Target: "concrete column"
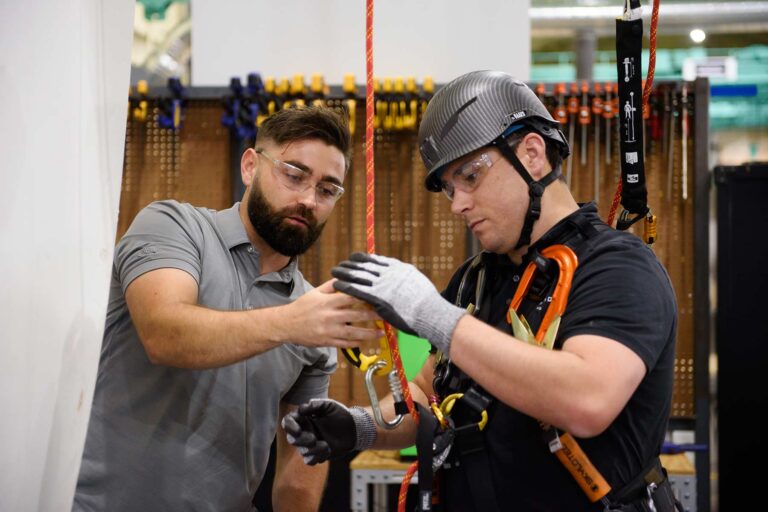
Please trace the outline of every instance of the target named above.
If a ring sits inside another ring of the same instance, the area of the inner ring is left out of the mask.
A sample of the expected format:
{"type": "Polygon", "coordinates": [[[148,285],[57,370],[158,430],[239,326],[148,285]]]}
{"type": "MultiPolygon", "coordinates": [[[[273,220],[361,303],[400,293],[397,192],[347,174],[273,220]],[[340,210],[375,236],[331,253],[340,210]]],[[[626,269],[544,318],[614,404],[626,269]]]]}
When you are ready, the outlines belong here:
{"type": "Polygon", "coordinates": [[[580,80],[593,80],[593,71],[596,54],[596,35],[594,29],[582,29],[576,32],[575,43],[576,69],[576,78],[580,80]]]}

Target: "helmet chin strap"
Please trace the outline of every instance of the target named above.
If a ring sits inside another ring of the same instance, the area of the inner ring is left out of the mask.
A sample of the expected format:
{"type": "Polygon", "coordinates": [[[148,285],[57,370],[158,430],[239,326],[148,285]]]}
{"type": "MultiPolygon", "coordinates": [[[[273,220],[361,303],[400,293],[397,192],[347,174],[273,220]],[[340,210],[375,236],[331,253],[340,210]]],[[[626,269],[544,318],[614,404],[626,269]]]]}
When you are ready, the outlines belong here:
{"type": "Polygon", "coordinates": [[[533,179],[507,142],[506,138],[502,136],[493,141],[491,145],[496,147],[524,180],[528,186],[529,190],[529,203],[524,223],[519,238],[518,242],[514,249],[518,249],[530,244],[530,239],[534,223],[539,219],[541,212],[541,201],[545,188],[557,179],[562,174],[559,166],[537,182],[533,179]]]}

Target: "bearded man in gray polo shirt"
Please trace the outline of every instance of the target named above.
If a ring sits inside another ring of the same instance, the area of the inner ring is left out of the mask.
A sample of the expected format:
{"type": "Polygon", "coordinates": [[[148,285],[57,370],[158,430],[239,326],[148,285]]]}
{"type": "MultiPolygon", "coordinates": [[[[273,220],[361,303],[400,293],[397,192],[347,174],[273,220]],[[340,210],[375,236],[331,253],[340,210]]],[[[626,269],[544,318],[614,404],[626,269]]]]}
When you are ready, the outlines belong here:
{"type": "MultiPolygon", "coordinates": [[[[77,511],[252,511],[252,498],[263,476],[279,418],[310,399],[326,397],[331,373],[336,369],[336,347],[349,348],[382,335],[375,330],[349,325],[379,318],[350,296],[334,292],[330,281],[313,290],[298,270],[296,258],[315,242],[342,192],[342,182],[349,167],[350,137],[346,123],[330,109],[313,107],[279,111],[261,125],[255,148],[246,149],[241,160],[241,175],[246,188],[243,201],[226,210],[214,211],[172,201],[154,202],[141,211],[116,247],[107,318],[94,399],[73,509],[77,511]]],[[[282,433],[278,438],[277,468],[272,501],[276,511],[317,510],[328,467],[306,466],[282,433]]]]}

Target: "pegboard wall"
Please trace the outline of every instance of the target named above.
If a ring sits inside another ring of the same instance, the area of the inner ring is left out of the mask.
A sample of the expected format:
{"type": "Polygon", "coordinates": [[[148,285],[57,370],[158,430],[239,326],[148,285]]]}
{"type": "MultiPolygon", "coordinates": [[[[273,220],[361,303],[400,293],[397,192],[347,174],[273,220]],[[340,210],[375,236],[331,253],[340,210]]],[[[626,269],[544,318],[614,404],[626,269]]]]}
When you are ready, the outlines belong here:
{"type": "MultiPolygon", "coordinates": [[[[672,416],[678,418],[694,417],[695,390],[694,319],[694,203],[695,175],[702,130],[694,102],[697,89],[676,82],[655,85],[645,126],[648,203],[658,218],[658,240],[652,247],[670,274],[678,298],[679,327],[672,416]]],[[[185,100],[183,125],[177,130],[158,128],[158,99],[148,98],[148,118],[143,121],[128,117],[118,236],[123,234],[138,211],[153,200],[171,198],[215,209],[230,207],[232,201],[234,157],[232,149],[235,140],[221,123],[223,110],[220,98],[210,96],[185,100]]],[[[376,132],[376,252],[411,262],[431,278],[439,289],[446,285],[454,269],[472,252],[463,222],[450,212],[450,203],[440,194],[428,193],[422,185],[426,171],[418,156],[415,125],[385,129],[382,122],[376,132]]],[[[571,142],[572,153],[563,171],[571,177],[572,190],[578,202],[596,201],[602,218],[607,218],[618,177],[618,119],[615,111],[594,110],[589,122],[578,122],[577,115],[569,112],[563,130],[571,142]]],[[[354,251],[365,251],[365,197],[364,102],[359,98],[356,112],[352,166],[344,184],[347,191],[337,205],[318,243],[299,259],[303,274],[315,286],[330,278],[330,269],[354,251]]],[[[340,367],[332,379],[331,396],[347,403],[368,404],[361,374],[340,355],[340,367]]],[[[553,109],[570,95],[559,93],[556,83],[536,88],[544,102],[553,109]]],[[[590,85],[588,90],[575,92],[576,100],[595,109],[594,100],[609,101],[604,89],[590,85]]],[[[346,113],[347,96],[324,101],[346,113]]],[[[641,236],[642,222],[631,229],[641,236]]],[[[396,96],[388,101],[400,102],[396,96]]]]}

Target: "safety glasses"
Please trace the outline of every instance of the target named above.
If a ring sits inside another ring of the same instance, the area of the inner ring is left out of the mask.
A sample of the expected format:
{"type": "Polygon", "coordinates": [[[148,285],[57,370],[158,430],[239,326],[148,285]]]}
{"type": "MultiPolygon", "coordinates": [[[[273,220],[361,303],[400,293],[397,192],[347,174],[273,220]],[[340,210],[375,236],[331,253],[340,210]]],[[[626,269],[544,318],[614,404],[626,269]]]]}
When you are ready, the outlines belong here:
{"type": "Polygon", "coordinates": [[[441,186],[442,190],[448,199],[453,201],[456,189],[466,192],[472,192],[477,188],[487,172],[501,157],[497,158],[494,162],[490,158],[487,153],[483,153],[471,161],[464,164],[452,172],[449,180],[441,180],[441,186]]]}
{"type": "MultiPolygon", "coordinates": [[[[313,186],[310,172],[272,157],[260,148],[255,148],[256,153],[262,155],[266,158],[273,164],[272,169],[273,173],[280,183],[288,189],[297,192],[303,192],[313,186]]],[[[320,181],[314,184],[317,202],[325,204],[333,204],[344,194],[344,188],[337,184],[327,181],[320,181]]]]}

